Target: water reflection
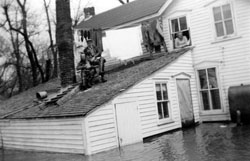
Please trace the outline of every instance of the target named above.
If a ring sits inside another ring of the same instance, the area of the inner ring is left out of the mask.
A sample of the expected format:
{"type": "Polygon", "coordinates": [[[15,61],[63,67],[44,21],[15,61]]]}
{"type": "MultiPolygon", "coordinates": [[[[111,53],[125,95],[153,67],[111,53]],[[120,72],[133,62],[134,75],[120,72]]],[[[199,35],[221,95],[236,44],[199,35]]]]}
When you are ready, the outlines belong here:
{"type": "Polygon", "coordinates": [[[250,126],[237,127],[233,124],[228,124],[225,126],[217,123],[215,124],[203,124],[193,128],[161,135],[147,139],[143,143],[125,147],[121,149],[116,149],[91,156],[76,155],[70,154],[62,154],[42,153],[26,152],[6,150],[0,152],[1,157],[0,158],[1,161],[69,161],[167,161],[221,161],[250,160],[250,126]]]}

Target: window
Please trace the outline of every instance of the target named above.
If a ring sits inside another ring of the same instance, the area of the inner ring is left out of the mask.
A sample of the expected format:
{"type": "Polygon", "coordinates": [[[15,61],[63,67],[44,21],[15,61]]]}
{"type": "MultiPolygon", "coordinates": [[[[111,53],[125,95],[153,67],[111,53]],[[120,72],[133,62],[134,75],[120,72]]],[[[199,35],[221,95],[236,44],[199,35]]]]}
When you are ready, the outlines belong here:
{"type": "Polygon", "coordinates": [[[198,73],[200,85],[200,94],[203,105],[203,110],[206,111],[213,110],[217,110],[221,109],[220,94],[216,73],[216,68],[210,68],[206,69],[198,70],[198,73]]]}
{"type": "Polygon", "coordinates": [[[228,37],[226,36],[230,35],[234,34],[235,31],[234,26],[232,13],[231,6],[230,4],[226,4],[221,6],[215,7],[213,7],[213,13],[215,28],[217,38],[218,37],[228,37]]]}
{"type": "Polygon", "coordinates": [[[191,45],[190,36],[190,29],[188,27],[187,20],[186,16],[182,16],[182,17],[175,18],[170,20],[171,24],[171,33],[173,41],[174,47],[173,45],[174,49],[176,48],[175,44],[175,40],[177,36],[177,33],[182,32],[183,34],[183,36],[185,36],[189,42],[187,43],[190,45],[191,45]]]}
{"type": "Polygon", "coordinates": [[[157,83],[155,84],[156,90],[157,105],[158,113],[158,117],[161,121],[161,119],[165,119],[170,117],[169,112],[169,101],[167,87],[167,83],[157,83]]]}

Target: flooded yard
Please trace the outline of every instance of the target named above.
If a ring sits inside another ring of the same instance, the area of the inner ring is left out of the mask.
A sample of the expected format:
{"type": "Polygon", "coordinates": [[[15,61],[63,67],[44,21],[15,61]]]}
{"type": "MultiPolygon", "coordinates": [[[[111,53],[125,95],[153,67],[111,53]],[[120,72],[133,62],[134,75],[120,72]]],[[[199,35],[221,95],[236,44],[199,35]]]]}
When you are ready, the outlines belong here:
{"type": "Polygon", "coordinates": [[[10,150],[1,150],[0,155],[1,155],[0,160],[3,161],[176,161],[239,161],[250,160],[250,126],[244,126],[238,127],[234,124],[211,123],[209,124],[202,124],[194,128],[186,129],[164,134],[146,139],[143,144],[139,144],[125,147],[121,149],[116,149],[90,156],[69,154],[30,152],[26,152],[10,150]]]}

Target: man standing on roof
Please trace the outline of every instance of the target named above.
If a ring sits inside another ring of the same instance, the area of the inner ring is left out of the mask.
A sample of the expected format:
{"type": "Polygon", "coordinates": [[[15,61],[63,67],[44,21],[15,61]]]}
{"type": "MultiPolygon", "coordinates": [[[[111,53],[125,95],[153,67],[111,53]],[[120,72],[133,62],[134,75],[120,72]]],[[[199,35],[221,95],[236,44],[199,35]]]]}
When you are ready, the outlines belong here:
{"type": "Polygon", "coordinates": [[[95,66],[93,65],[98,65],[99,67],[99,73],[97,73],[101,76],[101,80],[102,82],[106,82],[106,80],[104,78],[105,71],[104,70],[105,65],[104,67],[104,65],[106,61],[101,55],[101,51],[93,44],[93,40],[89,39],[87,39],[87,46],[84,50],[84,53],[86,57],[86,61],[90,63],[90,65],[95,66]]]}

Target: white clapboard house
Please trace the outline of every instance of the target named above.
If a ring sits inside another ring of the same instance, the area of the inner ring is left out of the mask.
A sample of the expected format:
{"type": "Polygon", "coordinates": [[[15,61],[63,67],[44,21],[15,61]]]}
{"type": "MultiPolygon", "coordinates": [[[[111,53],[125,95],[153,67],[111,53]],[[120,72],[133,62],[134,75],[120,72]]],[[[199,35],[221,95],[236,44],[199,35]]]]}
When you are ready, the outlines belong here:
{"type": "Polygon", "coordinates": [[[228,89],[232,86],[236,86],[250,84],[250,46],[250,11],[249,9],[250,5],[248,0],[197,0],[193,1],[189,0],[160,0],[156,1],[142,0],[138,0],[128,6],[128,4],[106,12],[87,21],[86,26],[107,24],[110,20],[105,17],[112,17],[109,28],[114,29],[124,28],[132,26],[155,19],[162,19],[163,23],[163,27],[164,39],[167,45],[169,51],[175,50],[175,45],[174,41],[177,33],[182,32],[190,42],[190,46],[194,47],[192,54],[192,63],[195,72],[201,119],[203,121],[223,121],[230,120],[228,96],[228,89]],[[121,13],[117,18],[115,13],[120,11],[129,12],[129,14],[121,13]],[[141,10],[132,10],[132,6],[135,6],[141,10]]]}
{"type": "Polygon", "coordinates": [[[199,108],[195,76],[192,64],[191,48],[165,55],[161,54],[153,59],[135,63],[108,74],[106,83],[101,83],[94,86],[89,90],[80,92],[76,90],[77,86],[67,90],[57,89],[59,83],[53,81],[29,90],[19,95],[13,97],[1,104],[0,127],[1,146],[5,148],[48,151],[53,152],[77,153],[89,155],[106,150],[143,141],[144,138],[179,128],[187,124],[193,124],[199,122],[199,108]],[[35,93],[40,90],[53,91],[58,94],[44,102],[34,102],[35,98],[35,93]],[[76,92],[71,97],[64,101],[72,91],[76,92]]]}
{"type": "Polygon", "coordinates": [[[0,128],[1,146],[5,148],[11,148],[87,154],[87,155],[122,146],[142,141],[144,138],[179,128],[186,124],[202,121],[211,121],[230,120],[228,98],[228,87],[243,84],[249,84],[250,78],[250,0],[159,0],[155,1],[149,0],[137,0],[112,10],[120,11],[127,6],[128,10],[127,14],[117,15],[122,22],[115,24],[113,28],[122,28],[136,24],[155,18],[162,17],[165,38],[170,54],[156,57],[152,59],[114,70],[107,75],[108,82],[99,84],[84,92],[77,92],[77,86],[65,92],[49,99],[45,102],[34,102],[36,92],[42,89],[50,91],[54,88],[59,86],[58,82],[53,81],[29,90],[2,103],[0,110],[0,128]],[[180,51],[175,49],[174,43],[175,34],[181,30],[190,42],[190,47],[180,51]],[[142,6],[139,11],[137,6],[142,6]]]}
{"type": "Polygon", "coordinates": [[[242,84],[250,84],[250,5],[250,1],[246,0],[197,0],[193,1],[189,0],[175,0],[166,10],[163,15],[165,39],[170,50],[174,49],[173,37],[176,32],[182,31],[190,39],[191,45],[195,47],[192,53],[193,62],[193,67],[195,71],[200,110],[200,116],[202,121],[211,121],[230,120],[228,96],[228,90],[230,86],[238,86],[242,84]]]}

